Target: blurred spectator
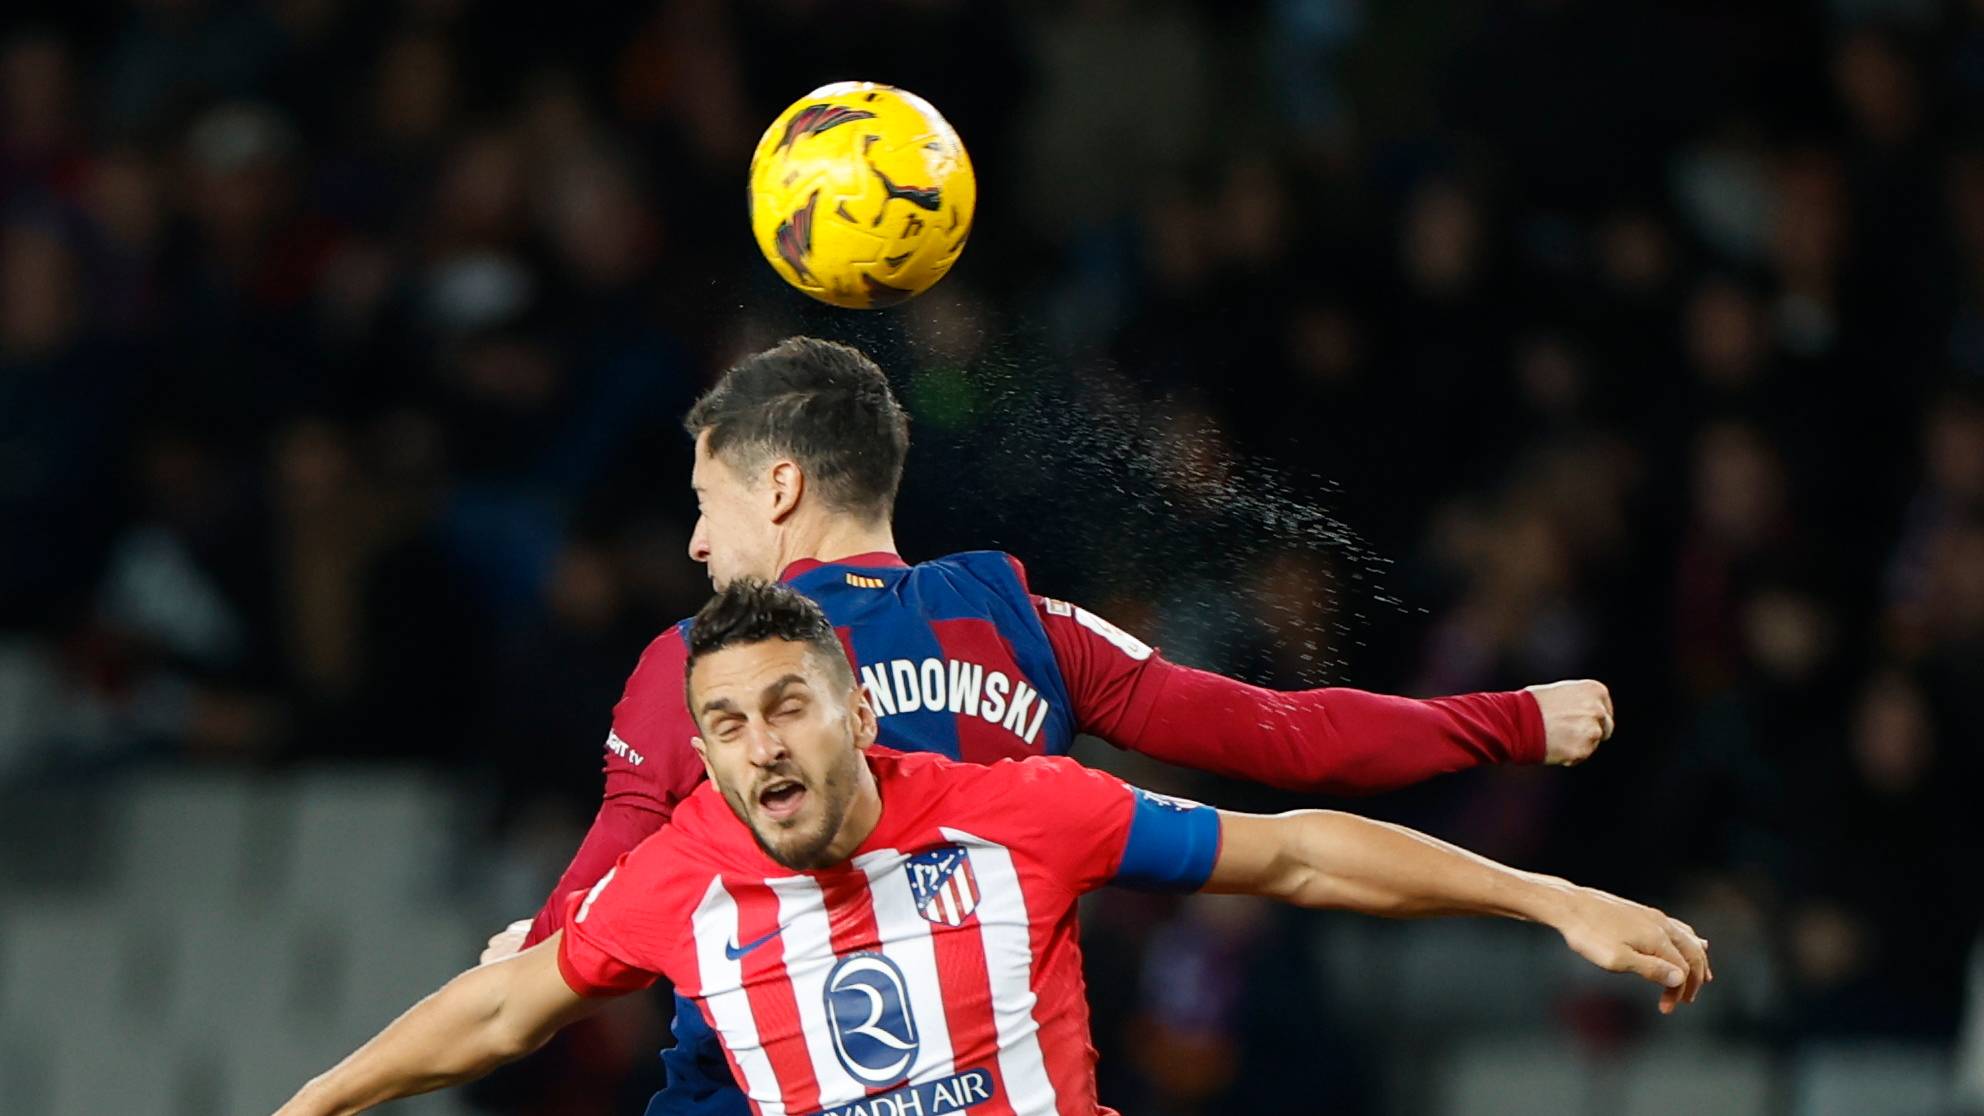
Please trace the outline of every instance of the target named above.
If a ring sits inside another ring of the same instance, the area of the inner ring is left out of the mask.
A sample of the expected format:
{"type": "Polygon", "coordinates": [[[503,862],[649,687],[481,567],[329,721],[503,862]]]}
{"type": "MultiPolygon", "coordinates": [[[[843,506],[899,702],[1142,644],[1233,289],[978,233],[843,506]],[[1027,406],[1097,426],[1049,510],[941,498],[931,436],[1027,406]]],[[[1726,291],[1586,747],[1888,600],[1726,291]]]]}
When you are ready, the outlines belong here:
{"type": "Polygon", "coordinates": [[[26,33],[0,44],[0,210],[8,210],[37,193],[55,197],[73,196],[81,184],[87,152],[77,113],[73,63],[65,44],[53,36],[26,33]]]}
{"type": "Polygon", "coordinates": [[[1965,840],[1947,797],[1955,787],[1945,776],[1937,732],[1922,691],[1905,676],[1878,674],[1860,693],[1849,729],[1846,780],[1831,797],[1810,803],[1799,840],[1810,897],[1793,907],[1788,928],[1793,981],[1789,1018],[1801,1032],[1950,1035],[1956,1028],[1969,949],[1978,932],[1980,906],[1967,883],[1973,841],[1965,840]],[[1830,819],[1852,818],[1853,835],[1839,833],[1830,819]]]}
{"type": "Polygon", "coordinates": [[[0,621],[14,627],[74,619],[73,609],[92,582],[121,516],[118,465],[135,418],[143,378],[118,348],[86,331],[87,290],[80,259],[67,234],[51,217],[20,217],[0,228],[0,455],[0,535],[11,541],[0,549],[0,621]]]}
{"type": "MultiPolygon", "coordinates": [[[[1980,913],[1968,879],[1984,841],[1959,792],[1984,773],[1984,325],[1984,3],[1842,0],[1827,5],[1367,4],[1354,0],[1275,0],[1259,5],[767,0],[588,4],[549,22],[462,1],[137,0],[109,12],[51,9],[0,39],[0,783],[145,765],[414,758],[488,792],[510,889],[537,890],[594,804],[605,718],[642,646],[708,591],[683,549],[694,515],[679,417],[717,367],[800,329],[854,340],[880,355],[916,416],[917,444],[897,528],[909,554],[998,544],[1023,555],[1038,589],[1083,600],[1179,659],[1275,683],[1449,692],[1595,674],[1614,685],[1621,738],[1574,777],[1465,778],[1378,803],[1470,845],[1702,911],[1732,1004],[1701,1025],[1721,1038],[1781,1040],[1860,1034],[1947,1040],[1980,913]],[[744,235],[740,178],[762,124],[804,90],[848,77],[898,82],[938,103],[970,144],[982,187],[973,247],[942,288],[886,315],[830,313],[778,284],[744,235]]],[[[1108,1092],[1150,1112],[1397,1110],[1431,1040],[1347,1015],[1320,983],[1308,922],[1244,904],[1106,896],[1090,906],[1092,986],[1108,1092]]],[[[652,1081],[656,1019],[630,1007],[481,1102],[512,1113],[617,1103],[652,1081]]],[[[1634,1037],[1574,996],[1562,1027],[1603,1045],[1634,1037]]],[[[1170,789],[1278,809],[1276,795],[1188,782],[1170,789]]]]}

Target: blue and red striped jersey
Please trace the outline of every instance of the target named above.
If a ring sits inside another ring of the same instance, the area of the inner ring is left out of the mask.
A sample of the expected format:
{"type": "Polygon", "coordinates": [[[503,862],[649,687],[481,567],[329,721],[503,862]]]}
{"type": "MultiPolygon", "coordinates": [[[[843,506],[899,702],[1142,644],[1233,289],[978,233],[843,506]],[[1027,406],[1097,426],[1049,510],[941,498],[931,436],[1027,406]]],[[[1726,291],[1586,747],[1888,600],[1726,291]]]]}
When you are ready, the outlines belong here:
{"type": "MultiPolygon", "coordinates": [[[[1015,560],[1001,552],[966,552],[910,566],[886,554],[830,563],[800,563],[787,571],[785,581],[818,603],[837,629],[879,721],[881,743],[905,751],[931,752],[975,763],[1040,754],[1065,755],[1077,731],[1067,689],[1040,613],[1015,560]]],[[[682,621],[677,632],[686,645],[693,621],[682,621]]]]}

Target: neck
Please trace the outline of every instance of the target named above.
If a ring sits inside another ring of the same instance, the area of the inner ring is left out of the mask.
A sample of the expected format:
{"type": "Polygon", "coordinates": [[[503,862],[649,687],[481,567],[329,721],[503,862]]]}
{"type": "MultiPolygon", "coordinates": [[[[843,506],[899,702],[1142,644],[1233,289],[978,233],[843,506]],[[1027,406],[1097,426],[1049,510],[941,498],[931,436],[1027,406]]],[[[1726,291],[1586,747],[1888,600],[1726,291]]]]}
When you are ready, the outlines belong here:
{"type": "Polygon", "coordinates": [[[791,531],[781,547],[779,566],[781,570],[793,562],[807,559],[829,562],[855,555],[878,552],[897,553],[897,547],[890,522],[885,519],[875,522],[863,522],[853,517],[829,515],[797,525],[791,531]]]}
{"type": "Polygon", "coordinates": [[[838,864],[847,861],[880,824],[881,802],[879,789],[865,755],[857,754],[856,790],[836,838],[823,857],[828,864],[838,864]]]}

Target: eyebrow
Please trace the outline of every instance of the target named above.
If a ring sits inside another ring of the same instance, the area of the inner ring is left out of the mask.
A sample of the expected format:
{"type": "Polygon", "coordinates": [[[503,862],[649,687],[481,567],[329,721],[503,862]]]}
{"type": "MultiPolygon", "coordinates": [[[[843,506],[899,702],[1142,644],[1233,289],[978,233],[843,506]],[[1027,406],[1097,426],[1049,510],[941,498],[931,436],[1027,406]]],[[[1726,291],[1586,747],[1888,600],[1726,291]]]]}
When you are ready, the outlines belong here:
{"type": "Polygon", "coordinates": [[[795,673],[788,673],[768,685],[761,690],[761,696],[770,696],[795,683],[806,684],[806,680],[802,675],[795,673]]]}
{"type": "MultiPolygon", "coordinates": [[[[768,684],[760,691],[761,697],[769,697],[795,683],[804,685],[807,681],[804,676],[796,673],[788,673],[768,684]]],[[[706,714],[713,712],[739,712],[739,706],[728,698],[714,698],[702,704],[701,711],[706,714]]]]}

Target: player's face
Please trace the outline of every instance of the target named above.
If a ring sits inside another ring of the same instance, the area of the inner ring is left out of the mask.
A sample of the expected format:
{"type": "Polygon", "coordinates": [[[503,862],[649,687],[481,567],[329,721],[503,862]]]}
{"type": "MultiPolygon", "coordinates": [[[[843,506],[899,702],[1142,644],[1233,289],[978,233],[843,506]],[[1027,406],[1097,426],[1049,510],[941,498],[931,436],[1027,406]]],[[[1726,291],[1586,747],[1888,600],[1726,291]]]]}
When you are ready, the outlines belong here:
{"type": "Polygon", "coordinates": [[[706,431],[697,437],[692,482],[700,514],[689,546],[690,557],[705,564],[714,587],[719,591],[741,576],[772,580],[781,572],[777,567],[777,524],[774,505],[764,485],[738,472],[729,462],[708,452],[708,435],[706,431]]]}
{"type": "Polygon", "coordinates": [[[859,752],[875,741],[876,719],[848,676],[823,662],[820,653],[801,643],[772,639],[757,643],[734,645],[696,660],[688,695],[701,732],[694,742],[708,773],[738,818],[749,827],[766,853],[785,867],[802,870],[826,867],[845,859],[873,827],[879,800],[873,797],[872,780],[859,752]]]}

